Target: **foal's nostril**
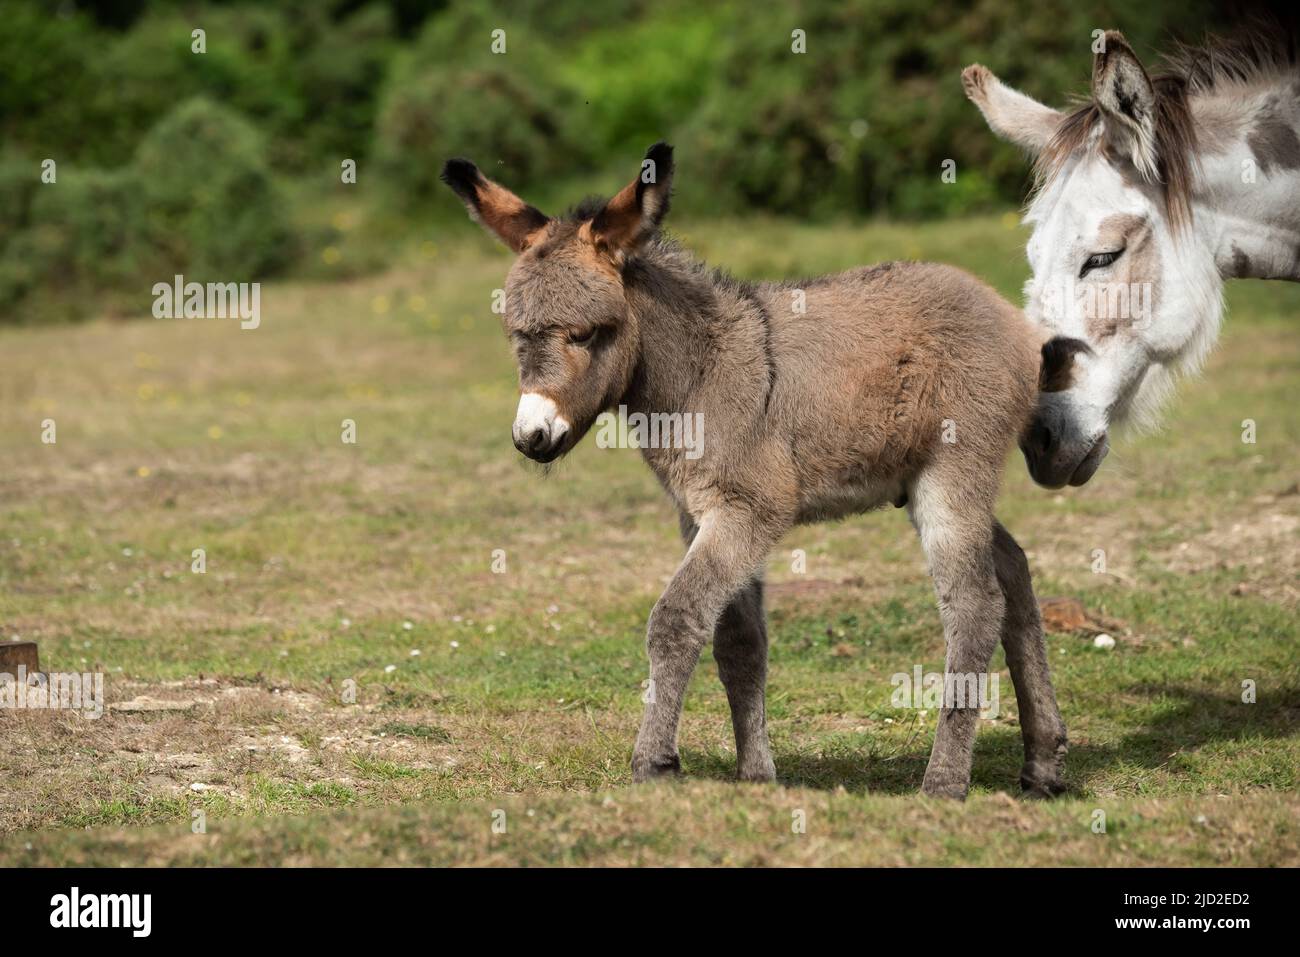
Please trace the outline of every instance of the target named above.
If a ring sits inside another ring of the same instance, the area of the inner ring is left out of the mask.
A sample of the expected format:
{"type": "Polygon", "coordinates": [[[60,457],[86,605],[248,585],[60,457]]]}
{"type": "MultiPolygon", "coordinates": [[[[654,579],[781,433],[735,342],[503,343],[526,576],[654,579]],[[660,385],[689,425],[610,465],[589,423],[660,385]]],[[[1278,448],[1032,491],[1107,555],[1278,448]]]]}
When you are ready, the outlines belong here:
{"type": "Polygon", "coordinates": [[[527,435],[525,439],[526,445],[526,451],[530,453],[536,453],[542,451],[549,443],[549,437],[545,430],[537,428],[527,435]]]}

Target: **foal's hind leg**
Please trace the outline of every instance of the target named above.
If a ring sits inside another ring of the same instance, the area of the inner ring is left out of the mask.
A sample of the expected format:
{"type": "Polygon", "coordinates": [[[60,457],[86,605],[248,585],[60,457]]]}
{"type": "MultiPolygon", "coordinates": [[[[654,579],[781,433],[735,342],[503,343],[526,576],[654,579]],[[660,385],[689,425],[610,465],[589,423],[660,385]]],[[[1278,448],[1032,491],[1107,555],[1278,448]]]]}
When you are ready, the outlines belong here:
{"type": "Polygon", "coordinates": [[[715,630],[713,652],[730,706],[737,750],[737,775],[740,780],[766,782],[775,780],[775,769],[769,746],[765,723],[765,695],[768,643],[762,600],[762,581],[756,579],[737,595],[728,606],[715,630]]]}
{"type": "Polygon", "coordinates": [[[922,789],[927,795],[964,799],[969,789],[973,749],[981,702],[976,695],[965,694],[972,682],[976,688],[986,687],[989,663],[1001,632],[1005,601],[996,576],[991,529],[991,496],[981,496],[954,470],[951,482],[930,474],[922,476],[909,492],[909,511],[920,535],[935,586],[946,639],[945,697],[922,789]]]}
{"type": "MultiPolygon", "coordinates": [[[[768,642],[763,605],[763,586],[761,577],[756,577],[731,600],[717,624],[713,640],[713,655],[729,701],[737,751],[737,777],[749,781],[772,781],[776,777],[765,725],[765,694],[768,642]]],[[[681,518],[682,535],[689,548],[696,534],[696,528],[687,515],[681,518]]]]}
{"type": "Polygon", "coordinates": [[[1021,789],[1030,797],[1051,797],[1062,793],[1065,787],[1061,779],[1062,766],[1067,747],[1066,728],[1060,715],[1050,677],[1040,614],[1033,590],[1027,561],[1023,551],[1000,523],[994,522],[993,537],[997,576],[1006,601],[1006,610],[1001,636],[1016,695],[1026,760],[1020,776],[1021,789]]]}

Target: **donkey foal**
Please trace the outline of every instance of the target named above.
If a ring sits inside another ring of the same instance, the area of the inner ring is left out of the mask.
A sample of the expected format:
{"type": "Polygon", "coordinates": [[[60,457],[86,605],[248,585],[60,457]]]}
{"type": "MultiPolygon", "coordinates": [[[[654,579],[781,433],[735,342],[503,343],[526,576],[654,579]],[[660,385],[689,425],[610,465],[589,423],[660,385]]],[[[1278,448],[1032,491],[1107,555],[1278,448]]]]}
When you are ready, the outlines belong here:
{"type": "MultiPolygon", "coordinates": [[[[894,503],[907,506],[929,561],[947,642],[946,676],[983,674],[1001,638],[1017,695],[1026,755],[1021,785],[1036,797],[1060,793],[1065,734],[1050,681],[1041,624],[1024,553],[992,514],[1004,458],[1031,416],[1037,394],[1040,340],[1018,311],[979,281],[956,268],[926,263],[890,263],[797,284],[745,283],[711,271],[657,232],[670,204],[672,148],[661,142],[647,152],[641,175],[608,202],[586,202],[564,218],[549,218],[463,160],[448,161],[441,175],[477,220],[518,254],[506,280],[505,325],[516,352],[522,394],[513,431],[515,447],[535,461],[550,462],[574,447],[602,411],[624,405],[629,413],[701,413],[704,428],[702,448],[642,448],[643,456],[678,507],[687,553],[650,616],[647,633],[652,683],[631,766],[637,782],[678,770],[677,729],[688,679],[709,639],[731,707],[740,779],[770,781],[776,776],[765,727],[767,648],[761,576],[768,551],[793,525],[833,519],[894,503]]],[[[922,790],[962,799],[968,792],[979,702],[946,696],[922,790]]]]}

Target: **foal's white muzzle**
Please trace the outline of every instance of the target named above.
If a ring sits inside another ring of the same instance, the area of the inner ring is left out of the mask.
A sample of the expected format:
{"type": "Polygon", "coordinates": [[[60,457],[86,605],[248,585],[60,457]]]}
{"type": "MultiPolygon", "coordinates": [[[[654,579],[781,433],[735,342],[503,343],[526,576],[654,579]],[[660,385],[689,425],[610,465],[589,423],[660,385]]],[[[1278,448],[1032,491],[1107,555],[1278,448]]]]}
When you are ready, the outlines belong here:
{"type": "Polygon", "coordinates": [[[549,462],[558,455],[570,430],[570,423],[560,415],[556,402],[538,393],[526,393],[521,396],[512,432],[515,447],[524,455],[539,462],[549,462]]]}

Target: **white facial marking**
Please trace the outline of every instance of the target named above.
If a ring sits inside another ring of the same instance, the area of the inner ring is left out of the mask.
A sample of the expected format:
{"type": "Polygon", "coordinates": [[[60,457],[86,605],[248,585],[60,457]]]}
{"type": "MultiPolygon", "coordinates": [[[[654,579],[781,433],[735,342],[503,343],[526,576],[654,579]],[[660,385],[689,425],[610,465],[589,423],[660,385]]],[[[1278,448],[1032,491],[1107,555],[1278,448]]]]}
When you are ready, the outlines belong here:
{"type": "Polygon", "coordinates": [[[1194,366],[1212,343],[1217,326],[1220,284],[1207,242],[1194,231],[1176,241],[1163,211],[1146,192],[1128,183],[1104,158],[1093,153],[1071,161],[1035,199],[1026,218],[1035,228],[1027,249],[1033,274],[1026,287],[1026,314],[1052,333],[1081,339],[1093,346],[1093,354],[1076,356],[1072,387],[1046,403],[1060,406],[1076,440],[1085,446],[1108,427],[1130,419],[1141,425],[1152,423],[1176,369],[1194,366]],[[1134,274],[1131,258],[1080,277],[1081,266],[1090,254],[1111,251],[1112,240],[1101,227],[1115,216],[1137,217],[1151,225],[1149,260],[1159,264],[1158,275],[1134,274]],[[1085,306],[1105,300],[1114,291],[1107,285],[1122,277],[1127,292],[1158,299],[1158,307],[1126,324],[1125,334],[1100,339],[1089,328],[1085,306]]]}
{"type": "Polygon", "coordinates": [[[560,415],[556,403],[551,399],[539,393],[526,393],[521,395],[513,428],[513,435],[516,441],[522,441],[539,429],[545,434],[549,444],[554,445],[571,429],[570,423],[560,415]]]}

